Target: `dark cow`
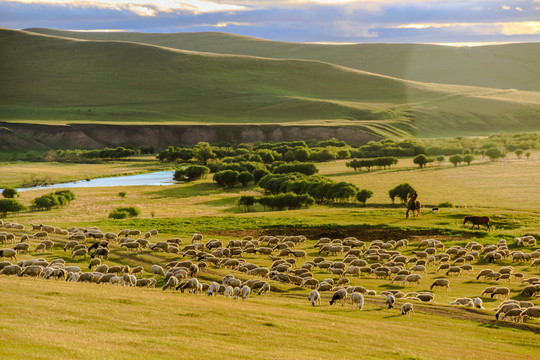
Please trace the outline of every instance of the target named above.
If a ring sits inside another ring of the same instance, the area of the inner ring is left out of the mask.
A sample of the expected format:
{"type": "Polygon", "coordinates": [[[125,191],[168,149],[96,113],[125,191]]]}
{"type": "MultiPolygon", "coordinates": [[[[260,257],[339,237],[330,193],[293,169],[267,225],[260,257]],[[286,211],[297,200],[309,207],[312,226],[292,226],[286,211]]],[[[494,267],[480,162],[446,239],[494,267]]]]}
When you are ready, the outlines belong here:
{"type": "Polygon", "coordinates": [[[465,223],[470,222],[473,224],[472,228],[473,230],[475,226],[478,226],[478,229],[480,229],[480,225],[485,225],[488,231],[489,229],[490,231],[489,221],[490,223],[490,218],[486,216],[465,216],[464,219],[463,224],[467,224],[465,223]]]}

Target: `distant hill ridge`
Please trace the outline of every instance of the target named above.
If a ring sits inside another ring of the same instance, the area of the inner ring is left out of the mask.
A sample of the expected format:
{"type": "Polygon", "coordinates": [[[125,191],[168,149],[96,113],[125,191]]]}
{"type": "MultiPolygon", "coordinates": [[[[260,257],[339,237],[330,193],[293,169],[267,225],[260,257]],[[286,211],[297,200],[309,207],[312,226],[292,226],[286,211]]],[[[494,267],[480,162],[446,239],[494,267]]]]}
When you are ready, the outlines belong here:
{"type": "Polygon", "coordinates": [[[495,88],[540,91],[540,67],[537,62],[540,57],[540,43],[522,43],[469,47],[460,47],[420,44],[369,44],[335,45],[280,42],[219,32],[175,33],[89,32],[66,31],[31,27],[28,31],[45,34],[91,40],[110,40],[129,41],[156,45],[179,49],[217,53],[257,56],[269,58],[292,58],[322,61],[360,70],[414,81],[475,86],[495,88]]]}
{"type": "MultiPolygon", "coordinates": [[[[2,78],[0,89],[0,120],[63,124],[72,123],[139,124],[243,124],[247,125],[258,124],[329,126],[358,129],[377,136],[421,136],[478,134],[499,131],[525,131],[540,130],[540,92],[511,90],[416,82],[354,69],[319,60],[265,58],[248,55],[224,55],[192,49],[183,50],[156,43],[136,41],[140,37],[151,36],[160,40],[164,34],[131,34],[132,38],[82,41],[67,35],[92,37],[94,33],[60,32],[40,33],[5,29],[0,29],[0,74],[2,78]]],[[[243,37],[229,36],[240,41],[247,41],[243,37]]],[[[330,51],[336,47],[330,46],[324,51],[330,51]]],[[[112,36],[118,33],[100,35],[112,36]]]]}

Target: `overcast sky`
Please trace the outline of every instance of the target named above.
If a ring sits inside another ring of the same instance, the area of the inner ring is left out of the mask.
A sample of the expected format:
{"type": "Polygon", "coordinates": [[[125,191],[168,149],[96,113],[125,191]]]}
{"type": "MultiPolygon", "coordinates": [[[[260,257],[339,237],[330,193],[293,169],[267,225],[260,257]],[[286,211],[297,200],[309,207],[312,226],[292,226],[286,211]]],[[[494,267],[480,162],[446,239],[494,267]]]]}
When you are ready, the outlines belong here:
{"type": "Polygon", "coordinates": [[[108,30],[150,32],[188,32],[211,31],[225,32],[283,41],[352,43],[376,42],[455,43],[540,41],[540,0],[514,0],[510,1],[482,0],[382,0],[353,1],[343,0],[280,0],[276,1],[214,0],[170,0],[158,1],[136,0],[103,0],[99,1],[57,0],[0,0],[0,27],[22,29],[32,27],[44,27],[69,30],[108,30]]]}

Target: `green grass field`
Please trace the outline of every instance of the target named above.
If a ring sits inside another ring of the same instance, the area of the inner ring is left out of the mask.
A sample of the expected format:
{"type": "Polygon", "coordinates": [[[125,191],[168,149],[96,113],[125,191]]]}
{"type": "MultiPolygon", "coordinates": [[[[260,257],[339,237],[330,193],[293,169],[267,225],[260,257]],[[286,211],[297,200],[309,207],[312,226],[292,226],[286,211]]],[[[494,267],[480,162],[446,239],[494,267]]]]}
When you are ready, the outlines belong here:
{"type": "Polygon", "coordinates": [[[0,56],[3,66],[3,85],[0,91],[0,119],[5,121],[66,122],[150,123],[243,124],[314,124],[325,122],[336,125],[351,126],[382,135],[411,134],[425,135],[476,134],[498,131],[538,131],[537,117],[540,112],[540,96],[538,92],[415,82],[317,61],[298,59],[273,59],[240,55],[225,55],[188,51],[140,43],[109,41],[83,41],[4,29],[0,33],[0,42],[5,49],[0,56]]]}
{"type": "MultiPolygon", "coordinates": [[[[485,310],[472,310],[448,305],[458,297],[477,297],[486,286],[507,286],[513,299],[531,301],[540,306],[540,300],[519,296],[523,285],[518,281],[503,282],[476,280],[476,274],[482,269],[512,266],[526,278],[540,275],[539,270],[528,263],[514,263],[507,259],[495,264],[487,264],[480,260],[472,262],[474,272],[450,277],[450,291],[436,290],[433,304],[415,302],[415,316],[401,316],[398,309],[385,309],[383,297],[367,296],[363,311],[353,310],[349,304],[329,306],[330,292],[324,292],[321,306],[312,307],[307,300],[308,289],[267,279],[273,289],[268,297],[253,294],[247,301],[160,290],[163,280],[159,277],[156,290],[0,276],[0,285],[7,300],[0,305],[3,315],[0,338],[11,346],[0,346],[0,359],[17,359],[29,353],[41,359],[118,358],[241,358],[265,359],[271,356],[299,359],[309,358],[468,359],[536,359],[539,344],[540,320],[528,319],[523,324],[495,321],[493,310],[502,300],[483,296],[485,310]]],[[[397,167],[387,170],[354,173],[341,161],[317,164],[321,174],[372,189],[376,195],[365,206],[346,204],[336,206],[318,205],[305,210],[244,213],[235,205],[239,195],[260,193],[256,187],[221,189],[208,178],[193,183],[159,187],[148,186],[72,189],[77,198],[66,206],[48,211],[28,211],[3,219],[26,224],[39,223],[57,226],[99,226],[100,230],[117,232],[124,228],[159,229],[160,235],[151,242],[180,236],[187,244],[194,232],[204,233],[205,240],[216,238],[225,242],[245,236],[304,234],[309,240],[296,248],[306,251],[308,260],[320,255],[314,245],[319,237],[396,240],[407,237],[412,243],[402,253],[410,257],[420,239],[433,238],[443,241],[446,248],[466,245],[470,240],[486,244],[507,238],[510,250],[515,250],[512,238],[525,234],[540,234],[536,186],[538,154],[534,151],[529,160],[506,159],[495,163],[478,159],[471,166],[431,165],[421,171],[408,159],[401,159],[397,167]],[[467,208],[444,208],[437,214],[426,209],[419,218],[405,219],[403,207],[390,205],[387,189],[407,180],[418,190],[422,203],[430,205],[445,201],[460,205],[466,200],[467,208]],[[461,224],[463,216],[482,213],[491,216],[494,229],[490,232],[474,230],[461,224]],[[136,219],[110,220],[107,213],[119,206],[137,206],[143,213],[136,219]],[[126,191],[126,197],[118,197],[118,191],[126,191]],[[492,195],[492,187],[497,187],[498,195],[492,195]],[[511,190],[518,186],[524,194],[511,190]]],[[[21,165],[3,163],[0,183],[20,183],[31,172],[58,174],[59,178],[88,176],[80,172],[83,166],[46,163],[21,165]]],[[[102,262],[111,265],[143,266],[145,277],[151,276],[151,264],[164,265],[172,259],[188,259],[179,255],[148,250],[133,254],[113,243],[109,259],[102,262]]],[[[446,275],[437,271],[438,265],[429,265],[419,285],[407,286],[371,276],[350,277],[351,284],[382,292],[388,288],[408,292],[428,291],[432,281],[446,275]]],[[[147,157],[136,161],[93,164],[92,174],[96,176],[158,169],[161,165],[147,157]]],[[[18,255],[18,260],[42,257],[49,261],[58,257],[87,271],[89,259],[72,259],[63,249],[67,236],[51,235],[55,245],[54,251],[36,254],[33,250],[39,241],[31,240],[31,254],[18,255]]],[[[220,281],[223,276],[230,273],[243,280],[251,278],[244,273],[212,266],[197,276],[203,282],[220,281]]],[[[266,256],[244,254],[246,262],[269,267],[272,261],[266,256]]],[[[28,206],[33,198],[50,190],[21,191],[19,200],[28,206]]],[[[316,268],[312,273],[319,281],[334,276],[316,268]]],[[[327,260],[340,261],[343,256],[331,255],[327,260]]],[[[12,231],[18,236],[33,231],[12,231]]]]}

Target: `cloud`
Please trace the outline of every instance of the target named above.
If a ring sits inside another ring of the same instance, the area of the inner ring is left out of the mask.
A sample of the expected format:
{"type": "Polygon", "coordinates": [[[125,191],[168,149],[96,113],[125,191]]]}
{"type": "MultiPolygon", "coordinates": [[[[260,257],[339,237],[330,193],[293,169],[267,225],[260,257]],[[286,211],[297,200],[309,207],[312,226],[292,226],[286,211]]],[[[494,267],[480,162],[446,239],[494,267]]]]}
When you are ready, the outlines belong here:
{"type": "Polygon", "coordinates": [[[540,41],[536,25],[540,0],[501,1],[497,0],[359,0],[166,0],[159,1],[135,0],[0,0],[0,26],[12,28],[44,27],[62,29],[85,29],[92,30],[107,29],[144,32],[221,31],[282,41],[342,43],[359,42],[460,42],[509,41],[508,37],[512,37],[512,41],[540,41]]]}
{"type": "Polygon", "coordinates": [[[482,34],[486,35],[491,34],[500,34],[509,36],[518,35],[540,34],[540,22],[532,21],[526,22],[512,22],[504,23],[500,22],[492,23],[450,23],[446,24],[436,23],[408,24],[396,26],[397,29],[427,29],[431,28],[440,29],[452,29],[458,31],[464,31],[473,32],[477,34],[482,34]]]}
{"type": "Polygon", "coordinates": [[[182,0],[178,1],[172,0],[162,0],[153,2],[146,0],[103,0],[99,1],[85,0],[8,0],[4,2],[45,5],[68,6],[74,8],[100,8],[116,10],[128,10],[139,16],[154,16],[160,12],[166,13],[176,11],[184,11],[196,14],[218,12],[242,11],[248,8],[244,6],[225,3],[219,1],[203,0],[182,0]]]}

